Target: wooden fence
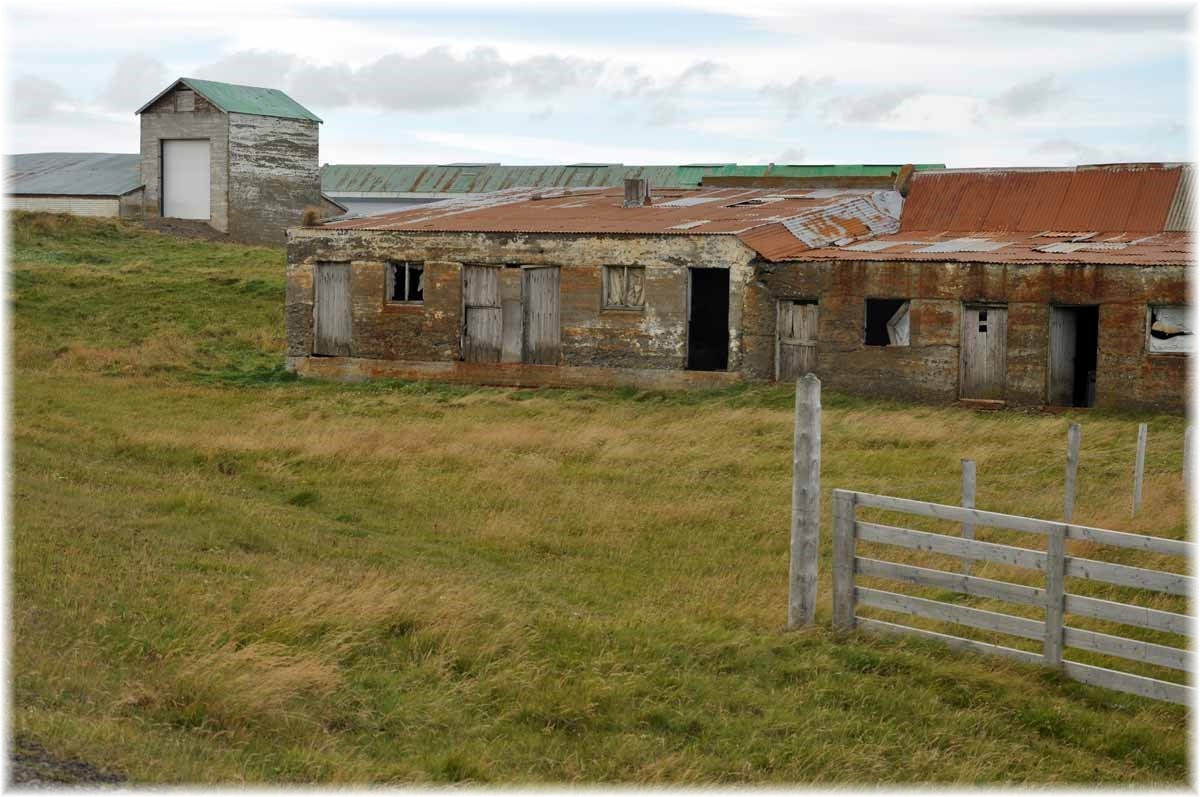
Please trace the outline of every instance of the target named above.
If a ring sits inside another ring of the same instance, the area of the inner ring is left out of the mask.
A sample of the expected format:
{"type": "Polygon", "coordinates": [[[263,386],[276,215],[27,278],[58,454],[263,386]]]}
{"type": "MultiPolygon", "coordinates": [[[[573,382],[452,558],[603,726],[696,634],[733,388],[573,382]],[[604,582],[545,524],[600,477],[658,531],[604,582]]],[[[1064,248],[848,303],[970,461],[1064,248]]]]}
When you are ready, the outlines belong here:
{"type": "Polygon", "coordinates": [[[1162,700],[1189,704],[1193,690],[1186,685],[1064,659],[1063,648],[1073,648],[1188,672],[1192,669],[1188,650],[1067,626],[1063,616],[1074,615],[1181,635],[1191,635],[1188,615],[1066,592],[1066,578],[1081,579],[1187,597],[1193,593],[1191,576],[1067,555],[1068,539],[1180,557],[1185,567],[1194,545],[1187,542],[986,511],[843,490],[833,490],[833,607],[835,628],[904,634],[938,640],[950,646],[1054,667],[1078,681],[1162,700]],[[1043,572],[1045,585],[1037,587],[857,556],[856,541],[875,543],[956,557],[963,561],[992,562],[1043,572]],[[981,526],[1042,535],[1048,539],[1045,551],[915,530],[857,520],[859,506],[959,523],[971,528],[981,526]],[[1044,608],[1044,619],[1038,620],[856,585],[855,576],[871,577],[1044,608]],[[858,616],[858,605],[1040,641],[1043,649],[1038,653],[858,616]]]}

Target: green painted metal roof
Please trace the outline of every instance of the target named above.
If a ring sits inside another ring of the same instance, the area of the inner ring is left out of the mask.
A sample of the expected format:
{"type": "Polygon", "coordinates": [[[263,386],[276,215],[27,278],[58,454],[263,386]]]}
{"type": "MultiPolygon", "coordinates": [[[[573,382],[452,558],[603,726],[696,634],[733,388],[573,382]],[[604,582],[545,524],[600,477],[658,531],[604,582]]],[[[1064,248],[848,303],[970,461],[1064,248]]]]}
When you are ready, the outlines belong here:
{"type": "MultiPolygon", "coordinates": [[[[322,191],[332,193],[479,193],[517,187],[547,188],[566,187],[614,187],[622,185],[625,178],[646,178],[657,188],[697,188],[705,176],[785,177],[862,176],[886,176],[897,172],[902,164],[816,165],[775,165],[703,164],[638,166],[618,164],[594,164],[519,166],[495,164],[409,165],[379,165],[327,164],[321,168],[322,191]]],[[[943,169],[945,164],[915,164],[918,171],[943,169]]]]}
{"type": "Polygon", "coordinates": [[[285,118],[300,119],[321,122],[320,118],[305,108],[281,90],[261,87],[247,86],[185,77],[181,78],[182,82],[202,95],[215,105],[226,112],[285,118]]]}
{"type": "Polygon", "coordinates": [[[185,85],[203,96],[223,112],[314,121],[319,123],[323,121],[279,89],[240,85],[185,77],[177,80],[138,109],[135,113],[140,114],[180,83],[185,85]]]}

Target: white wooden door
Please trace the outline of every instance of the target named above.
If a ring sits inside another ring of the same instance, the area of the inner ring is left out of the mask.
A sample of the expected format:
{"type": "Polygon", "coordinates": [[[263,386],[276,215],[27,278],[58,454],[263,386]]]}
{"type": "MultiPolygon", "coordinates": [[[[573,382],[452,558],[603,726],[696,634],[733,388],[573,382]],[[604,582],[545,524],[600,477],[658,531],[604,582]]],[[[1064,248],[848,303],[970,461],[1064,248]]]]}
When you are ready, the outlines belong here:
{"type": "Polygon", "coordinates": [[[798,377],[816,370],[816,357],[818,306],[815,302],[802,300],[782,299],[778,303],[776,379],[782,381],[793,381],[798,377]]]}
{"type": "Polygon", "coordinates": [[[169,218],[198,219],[206,221],[210,220],[210,143],[208,139],[196,140],[163,140],[162,145],[162,215],[169,218]]]}
{"type": "Polygon", "coordinates": [[[537,364],[558,364],[561,346],[560,303],[560,269],[556,267],[528,268],[523,270],[523,362],[537,364]]]}
{"type": "Polygon", "coordinates": [[[499,362],[501,357],[502,335],[502,309],[500,295],[499,267],[467,265],[463,267],[463,285],[464,311],[462,345],[462,359],[469,362],[499,362]]]}
{"type": "Polygon", "coordinates": [[[960,379],[960,398],[1004,401],[1006,377],[1006,344],[1007,308],[995,306],[978,306],[966,305],[963,310],[960,379]]]}
{"type": "Polygon", "coordinates": [[[319,263],[316,267],[315,279],[313,355],[326,356],[351,356],[352,332],[351,283],[351,271],[349,263],[319,263]]]}

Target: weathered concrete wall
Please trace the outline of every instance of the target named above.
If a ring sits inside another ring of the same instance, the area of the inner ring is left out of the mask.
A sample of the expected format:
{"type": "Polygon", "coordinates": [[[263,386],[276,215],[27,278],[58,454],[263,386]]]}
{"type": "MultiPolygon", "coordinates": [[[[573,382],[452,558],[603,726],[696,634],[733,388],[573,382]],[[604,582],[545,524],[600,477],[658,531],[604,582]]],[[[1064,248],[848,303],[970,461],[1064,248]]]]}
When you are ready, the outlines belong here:
{"type": "MultiPolygon", "coordinates": [[[[730,368],[724,379],[770,380],[775,374],[777,302],[781,297],[818,300],[817,373],[829,389],[848,393],[950,403],[959,397],[961,319],[964,302],[1004,303],[1008,309],[1005,401],[1012,406],[1041,406],[1047,401],[1050,309],[1053,304],[1100,304],[1097,405],[1181,411],[1186,405],[1188,356],[1146,353],[1146,305],[1187,303],[1187,270],[1179,266],[1105,266],[854,261],[769,264],[753,259],[753,252],[731,236],[566,235],[339,231],[307,227],[289,232],[287,317],[289,365],[303,373],[351,378],[376,374],[483,381],[496,384],[569,383],[592,380],[599,384],[662,384],[662,371],[686,373],[687,267],[717,266],[730,269],[730,368]],[[553,366],[459,364],[461,340],[461,271],[463,264],[561,266],[562,366],[574,369],[569,376],[549,378],[553,366]],[[321,260],[352,264],[353,362],[310,361],[314,265],[321,260]],[[863,335],[867,298],[910,299],[910,346],[865,346],[863,335]],[[645,310],[602,309],[602,265],[645,266],[645,310]],[[393,260],[425,263],[424,305],[387,303],[385,263],[393,260]]],[[[667,381],[674,385],[709,384],[698,374],[667,381]]]]}
{"type": "Polygon", "coordinates": [[[1097,406],[1183,411],[1187,404],[1187,355],[1147,353],[1147,305],[1152,304],[1185,304],[1188,300],[1186,268],[1179,266],[1068,265],[842,261],[759,265],[760,277],[747,300],[745,373],[752,378],[772,378],[775,366],[775,305],[778,298],[814,298],[819,300],[817,374],[828,387],[838,391],[948,402],[958,398],[961,315],[964,302],[994,302],[1008,305],[1006,402],[1013,406],[1037,406],[1047,402],[1050,308],[1054,304],[1100,305],[1097,406]],[[911,299],[910,345],[906,347],[874,347],[862,343],[866,298],[911,299]]]}
{"type": "Polygon", "coordinates": [[[319,126],[317,122],[233,113],[229,115],[229,233],[237,240],[260,243],[284,243],[286,228],[299,225],[304,208],[321,206],[318,150],[319,126]]]}
{"type": "Polygon", "coordinates": [[[748,263],[754,253],[732,236],[613,236],[458,233],[454,234],[294,229],[289,232],[287,320],[290,357],[302,357],[311,352],[312,268],[319,261],[350,262],[352,270],[354,356],[368,358],[415,361],[457,360],[461,355],[461,268],[463,264],[510,266],[541,265],[561,267],[560,316],[562,331],[561,364],[566,366],[660,370],[683,369],[686,361],[688,267],[714,267],[730,269],[730,371],[737,371],[741,362],[742,297],[754,274],[748,263]],[[602,309],[602,265],[645,267],[645,310],[602,309]],[[424,305],[400,305],[386,302],[386,263],[405,260],[425,263],[424,305]]]}
{"type": "Polygon", "coordinates": [[[161,142],[165,139],[208,139],[210,143],[210,225],[223,232],[230,232],[229,183],[229,140],[226,114],[208,103],[203,97],[196,94],[193,111],[175,111],[175,94],[183,88],[167,93],[141,114],[141,178],[144,184],[144,213],[146,218],[161,218],[161,142]]]}
{"type": "Polygon", "coordinates": [[[130,192],[119,198],[119,214],[121,218],[141,220],[144,216],[144,199],[145,191],[143,187],[130,192]]]}

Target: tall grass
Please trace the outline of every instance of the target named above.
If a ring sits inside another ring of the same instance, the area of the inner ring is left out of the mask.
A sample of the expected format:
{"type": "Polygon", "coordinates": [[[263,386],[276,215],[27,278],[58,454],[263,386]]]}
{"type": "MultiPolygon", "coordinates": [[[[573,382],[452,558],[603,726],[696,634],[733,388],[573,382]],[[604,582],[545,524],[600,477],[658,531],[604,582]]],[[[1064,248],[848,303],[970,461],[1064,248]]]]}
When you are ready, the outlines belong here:
{"type": "MultiPolygon", "coordinates": [[[[816,628],[785,633],[791,394],[784,388],[753,386],[696,394],[590,390],[506,390],[391,381],[349,386],[282,379],[282,255],[279,250],[181,241],[111,222],[17,214],[12,221],[15,323],[13,434],[13,725],[53,751],[125,771],[137,782],[1128,783],[1178,784],[1188,777],[1184,709],[1076,684],[1049,673],[914,642],[830,634],[827,582],[816,628]]],[[[956,503],[960,457],[977,459],[980,507],[1055,518],[1060,511],[1065,426],[1079,419],[1083,432],[1078,521],[1181,538],[1186,530],[1178,418],[1089,412],[1064,415],[993,413],[826,396],[823,484],[956,503]],[[1133,521],[1126,510],[1137,424],[1151,424],[1145,511],[1133,521]]]]}

